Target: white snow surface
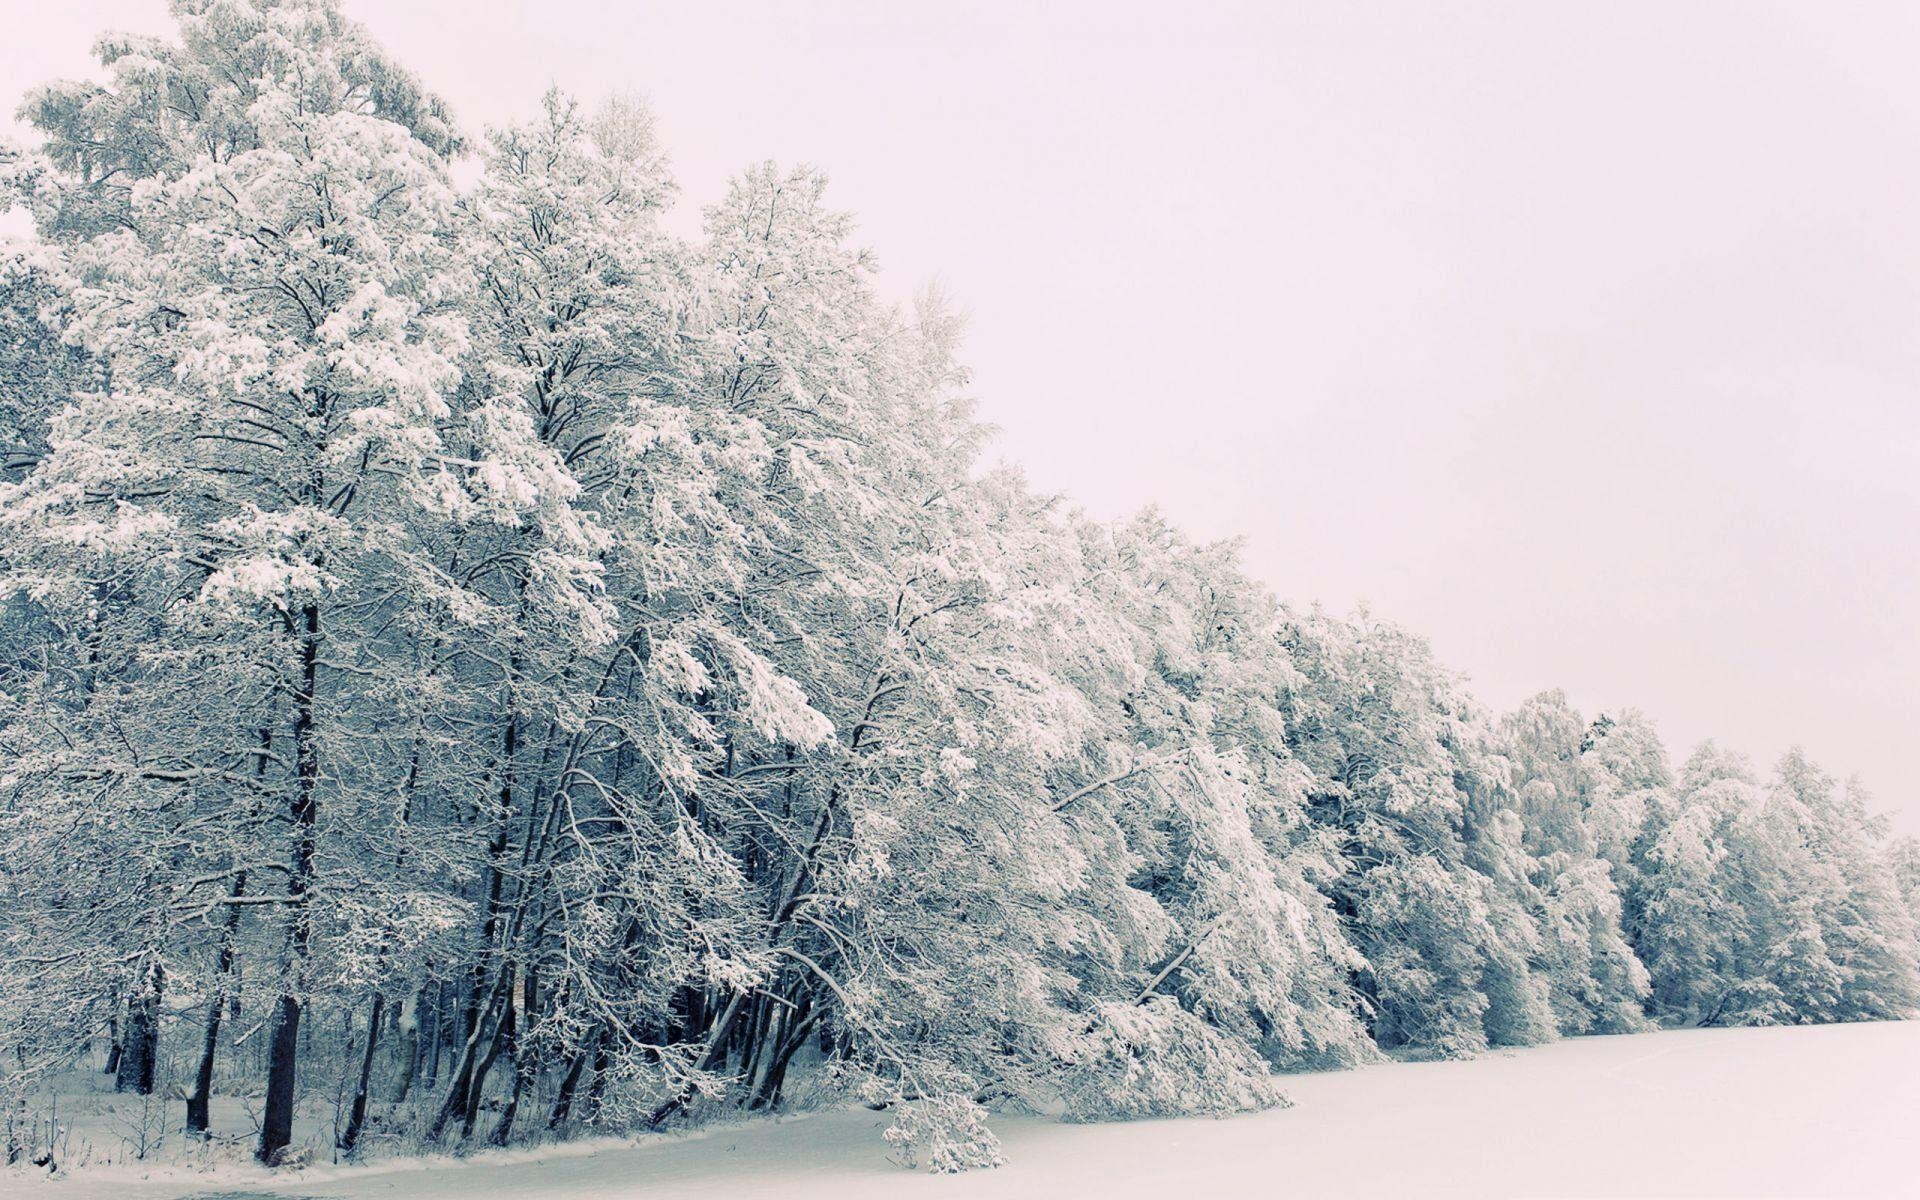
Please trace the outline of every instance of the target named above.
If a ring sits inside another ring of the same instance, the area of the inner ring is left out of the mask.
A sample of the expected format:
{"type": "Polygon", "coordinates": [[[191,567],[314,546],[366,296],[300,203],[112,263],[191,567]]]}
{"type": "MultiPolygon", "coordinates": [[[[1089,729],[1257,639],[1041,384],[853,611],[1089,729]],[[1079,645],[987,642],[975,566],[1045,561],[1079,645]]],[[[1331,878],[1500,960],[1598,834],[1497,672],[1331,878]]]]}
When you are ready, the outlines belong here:
{"type": "Polygon", "coordinates": [[[999,1170],[944,1177],[911,1173],[891,1163],[879,1134],[890,1118],[862,1109],[722,1126],[699,1135],[477,1155],[467,1160],[404,1161],[270,1175],[230,1171],[213,1177],[113,1170],[53,1181],[0,1173],[0,1196],[80,1200],[260,1196],[473,1200],[718,1200],[955,1200],[974,1197],[1519,1197],[1615,1197],[1920,1196],[1920,1022],[1789,1028],[1696,1030],[1578,1039],[1461,1062],[1397,1064],[1290,1077],[1294,1107],[1247,1117],[1068,1126],[1040,1118],[1002,1117],[997,1123],[1010,1162],[999,1170]]]}

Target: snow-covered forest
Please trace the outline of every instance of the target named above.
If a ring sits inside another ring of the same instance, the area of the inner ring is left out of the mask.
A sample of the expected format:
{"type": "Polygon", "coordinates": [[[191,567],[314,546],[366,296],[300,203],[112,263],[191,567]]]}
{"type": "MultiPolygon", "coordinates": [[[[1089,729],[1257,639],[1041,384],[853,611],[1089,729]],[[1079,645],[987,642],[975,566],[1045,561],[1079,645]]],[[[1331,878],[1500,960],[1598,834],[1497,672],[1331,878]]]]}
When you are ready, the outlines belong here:
{"type": "Polygon", "coordinates": [[[60,1167],[57,1098],[77,1073],[176,1110],[187,1137],[209,1134],[215,1102],[240,1099],[260,1161],[513,1144],[846,1099],[883,1109],[898,1159],[934,1171],[997,1164],[994,1113],[1031,1110],[1076,1121],[1253,1110],[1283,1103],[1280,1073],[1665,1027],[1900,1019],[1920,1007],[1920,846],[1888,839],[1869,796],[1794,752],[1766,767],[1706,744],[1675,762],[1640,712],[1580,713],[1555,692],[1501,715],[1482,709],[1416,635],[1376,618],[1286,608],[1238,567],[1233,546],[1197,544],[1154,513],[1105,525],[983,463],[953,316],[937,296],[893,308],[815,171],[749,167],[688,239],[662,225],[676,188],[644,107],[551,96],[519,126],[475,136],[327,0],[176,0],[177,37],[102,39],[105,83],[51,83],[24,100],[39,146],[0,150],[1,200],[30,210],[38,237],[0,252],[0,1032],[8,1162],[60,1167]]]}

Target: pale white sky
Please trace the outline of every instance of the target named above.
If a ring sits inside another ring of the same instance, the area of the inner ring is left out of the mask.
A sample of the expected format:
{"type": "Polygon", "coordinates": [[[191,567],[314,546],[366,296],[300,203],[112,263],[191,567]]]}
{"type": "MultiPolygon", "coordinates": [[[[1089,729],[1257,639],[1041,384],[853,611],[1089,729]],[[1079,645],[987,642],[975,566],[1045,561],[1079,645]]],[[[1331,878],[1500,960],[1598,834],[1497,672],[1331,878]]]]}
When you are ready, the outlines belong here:
{"type": "MultiPolygon", "coordinates": [[[[1586,710],[1635,704],[1656,718],[1677,756],[1709,734],[1767,760],[1796,740],[1836,773],[1859,770],[1906,830],[1920,830],[1920,135],[1920,7],[1908,4],[1165,4],[654,3],[648,0],[344,0],[471,128],[525,117],[550,82],[589,98],[632,89],[651,99],[689,203],[714,200],[728,174],[761,157],[824,165],[900,296],[936,278],[972,316],[968,355],[984,415],[1004,428],[999,452],[1106,517],[1155,501],[1198,536],[1245,536],[1250,567],[1286,599],[1361,602],[1422,632],[1497,707],[1560,685],[1586,710]]],[[[85,73],[95,31],[166,28],[161,0],[70,0],[12,16],[0,45],[0,103],[46,77],[85,73]]]]}

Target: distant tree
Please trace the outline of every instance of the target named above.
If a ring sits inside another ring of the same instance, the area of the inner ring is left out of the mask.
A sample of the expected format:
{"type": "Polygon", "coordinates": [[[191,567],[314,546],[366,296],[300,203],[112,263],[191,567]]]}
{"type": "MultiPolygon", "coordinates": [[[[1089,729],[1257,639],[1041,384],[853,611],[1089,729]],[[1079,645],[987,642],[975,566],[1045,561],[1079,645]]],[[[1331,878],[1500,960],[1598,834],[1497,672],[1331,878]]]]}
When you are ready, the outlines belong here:
{"type": "MultiPolygon", "coordinates": [[[[1646,817],[1645,783],[1656,783],[1664,768],[1658,754],[1631,762],[1626,744],[1637,728],[1605,716],[1589,725],[1574,711],[1561,692],[1534,697],[1501,722],[1501,747],[1511,760],[1531,861],[1529,872],[1537,890],[1542,962],[1561,1033],[1627,1032],[1642,1028],[1650,980],[1622,928],[1624,911],[1619,876],[1632,877],[1631,851],[1646,817]]],[[[1636,738],[1644,755],[1647,738],[1636,738]]]]}
{"type": "Polygon", "coordinates": [[[1491,1043],[1536,1041],[1552,1034],[1542,989],[1529,964],[1541,947],[1539,930],[1515,898],[1526,895],[1526,879],[1510,870],[1521,847],[1500,843],[1519,830],[1497,817],[1504,762],[1496,762],[1484,714],[1432,660],[1423,641],[1365,616],[1351,624],[1316,613],[1290,618],[1280,637],[1299,674],[1284,710],[1291,746],[1313,775],[1306,811],[1327,836],[1342,873],[1323,884],[1367,965],[1354,979],[1371,1014],[1372,1035],[1383,1048],[1450,1056],[1476,1053],[1491,1043]]]}

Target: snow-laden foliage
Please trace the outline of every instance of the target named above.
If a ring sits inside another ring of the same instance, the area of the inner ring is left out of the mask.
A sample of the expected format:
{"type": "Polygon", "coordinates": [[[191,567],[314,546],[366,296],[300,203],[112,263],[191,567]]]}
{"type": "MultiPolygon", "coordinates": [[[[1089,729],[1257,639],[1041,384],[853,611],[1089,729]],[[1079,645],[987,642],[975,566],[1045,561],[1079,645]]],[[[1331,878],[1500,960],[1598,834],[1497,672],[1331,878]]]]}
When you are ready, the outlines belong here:
{"type": "Polygon", "coordinates": [[[660,224],[677,191],[645,110],[549,95],[523,123],[473,139],[329,0],[176,0],[177,38],[104,38],[104,84],[52,84],[27,98],[42,148],[0,151],[0,187],[35,215],[38,239],[0,250],[0,1038],[16,1102],[48,1074],[91,1062],[132,1093],[185,1096],[186,1128],[204,1135],[216,1091],[257,1104],[259,1158],[297,1156],[294,1115],[332,1094],[337,1146],[517,1140],[854,1097],[892,1110],[899,1158],[940,1171],[997,1164],[990,1111],[1015,1105],[1083,1119],[1240,1111],[1283,1103],[1276,1069],[1478,1051],[1647,1023],[1819,1021],[1906,1015],[1915,1005],[1916,852],[1885,849],[1863,793],[1790,754],[1769,782],[1708,747],[1674,777],[1649,722],[1632,711],[1586,719],[1553,694],[1496,721],[1403,629],[1281,608],[1222,545],[1196,545],[1153,513],[1108,526],[981,464],[953,317],[939,297],[889,308],[817,171],[749,168],[685,239],[660,224]],[[470,152],[475,181],[456,188],[451,163],[470,152]]]}
{"type": "Polygon", "coordinates": [[[1077,1065],[1067,1084],[1067,1118],[1074,1120],[1132,1119],[1197,1114],[1224,1115],[1267,1108],[1286,1103],[1277,1079],[1264,1069],[1252,1046],[1213,1026],[1169,997],[1155,997],[1144,1004],[1119,1003],[1104,1005],[1096,1015],[1095,1046],[1077,1065]]]}
{"type": "Polygon", "coordinates": [[[1531,883],[1507,775],[1485,715],[1432,660],[1423,642],[1366,616],[1351,624],[1318,612],[1290,619],[1281,638],[1302,674],[1290,691],[1286,712],[1290,745],[1314,778],[1307,812],[1342,871],[1325,885],[1366,963],[1352,978],[1376,1042],[1384,1048],[1429,1055],[1471,1054],[1492,1045],[1542,1041],[1553,1031],[1540,964],[1544,951],[1539,899],[1531,883]]]}
{"type": "Polygon", "coordinates": [[[1588,726],[1557,691],[1533,698],[1502,721],[1502,744],[1512,762],[1526,839],[1533,854],[1531,878],[1537,892],[1543,967],[1562,1034],[1631,1032],[1643,1026],[1649,979],[1622,930],[1623,908],[1614,863],[1628,864],[1626,851],[1645,820],[1641,793],[1621,782],[1605,761],[1606,750],[1627,739],[1615,734],[1611,717],[1588,726]]]}
{"type": "Polygon", "coordinates": [[[987,1113],[981,1105],[964,1094],[947,1094],[900,1102],[893,1124],[882,1135],[895,1149],[900,1161],[909,1168],[923,1167],[934,1173],[956,1173],[978,1168],[996,1167],[1003,1164],[999,1141],[986,1124],[987,1113]]]}
{"type": "Polygon", "coordinates": [[[1710,1024],[1770,1024],[1905,1017],[1920,1004],[1914,973],[1914,895],[1902,885],[1905,842],[1885,847],[1857,783],[1842,788],[1795,750],[1783,758],[1770,781],[1761,782],[1745,761],[1709,743],[1688,761],[1664,810],[1663,828],[1645,850],[1642,952],[1653,979],[1655,1014],[1665,1020],[1710,1024]]]}

